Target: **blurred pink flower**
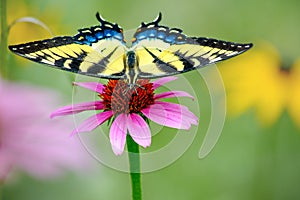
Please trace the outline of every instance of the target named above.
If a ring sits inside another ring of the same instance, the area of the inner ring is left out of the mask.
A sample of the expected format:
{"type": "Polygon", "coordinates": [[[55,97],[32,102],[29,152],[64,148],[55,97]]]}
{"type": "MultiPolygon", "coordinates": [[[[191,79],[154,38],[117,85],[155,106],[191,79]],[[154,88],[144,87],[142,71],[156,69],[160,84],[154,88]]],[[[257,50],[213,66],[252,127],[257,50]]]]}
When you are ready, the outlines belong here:
{"type": "Polygon", "coordinates": [[[145,148],[151,145],[151,133],[147,121],[149,119],[159,124],[170,127],[180,129],[189,129],[192,124],[197,125],[198,119],[193,113],[189,111],[187,107],[179,104],[160,101],[161,99],[175,97],[185,97],[194,98],[184,91],[169,91],[158,94],[154,94],[154,90],[166,83],[175,79],[175,77],[167,77],[156,80],[152,83],[147,80],[138,80],[137,84],[141,86],[129,89],[127,83],[122,80],[111,80],[105,85],[95,82],[88,82],[74,83],[74,84],[96,92],[101,99],[93,102],[86,102],[62,107],[51,114],[52,117],[74,114],[89,110],[105,110],[87,119],[74,130],[72,134],[83,132],[91,131],[106,121],[113,117],[114,117],[110,130],[110,140],[113,152],[117,155],[119,155],[123,153],[126,140],[127,131],[134,141],[145,148]]]}
{"type": "Polygon", "coordinates": [[[57,95],[47,90],[24,85],[5,82],[0,80],[0,181],[6,179],[9,174],[14,170],[21,170],[40,178],[48,178],[59,175],[66,169],[79,170],[84,170],[88,163],[88,156],[76,137],[69,137],[68,131],[72,123],[65,121],[49,119],[49,114],[56,104],[57,95]]]}

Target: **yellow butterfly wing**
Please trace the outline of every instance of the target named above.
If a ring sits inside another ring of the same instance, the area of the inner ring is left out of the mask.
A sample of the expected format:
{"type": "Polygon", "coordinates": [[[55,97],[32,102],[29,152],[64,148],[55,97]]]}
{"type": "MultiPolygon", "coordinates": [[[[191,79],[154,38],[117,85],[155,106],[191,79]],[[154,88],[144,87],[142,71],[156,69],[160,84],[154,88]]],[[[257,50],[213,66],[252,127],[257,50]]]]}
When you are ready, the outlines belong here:
{"type": "Polygon", "coordinates": [[[125,55],[125,42],[123,38],[123,30],[116,24],[112,24],[102,19],[97,12],[97,17],[101,24],[100,26],[95,26],[90,28],[80,29],[78,34],[72,37],[70,36],[57,37],[50,39],[22,44],[9,46],[9,49],[13,52],[21,56],[36,62],[46,64],[50,66],[64,70],[86,75],[90,76],[113,79],[117,79],[124,78],[124,67],[123,58],[125,55]]]}
{"type": "Polygon", "coordinates": [[[158,25],[158,23],[161,19],[161,15],[154,21],[147,24],[143,23],[137,30],[133,38],[133,48],[135,51],[139,60],[139,78],[154,78],[168,76],[186,72],[236,56],[246,51],[252,47],[252,44],[241,44],[201,37],[198,38],[185,36],[180,29],[167,27],[158,25]]]}

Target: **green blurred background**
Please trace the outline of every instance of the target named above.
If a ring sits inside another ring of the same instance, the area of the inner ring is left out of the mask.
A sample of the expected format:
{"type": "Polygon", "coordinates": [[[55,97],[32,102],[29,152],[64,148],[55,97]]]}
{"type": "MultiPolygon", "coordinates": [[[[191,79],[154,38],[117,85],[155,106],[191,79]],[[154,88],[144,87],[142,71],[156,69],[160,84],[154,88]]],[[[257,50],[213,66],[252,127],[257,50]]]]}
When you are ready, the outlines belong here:
{"type": "MultiPolygon", "coordinates": [[[[265,127],[260,124],[251,110],[235,118],[228,117],[220,139],[211,153],[201,161],[198,157],[198,152],[209,122],[210,112],[209,107],[210,103],[205,84],[201,78],[191,72],[184,76],[195,81],[195,90],[198,96],[201,113],[199,129],[199,133],[191,146],[179,160],[162,170],[142,175],[144,200],[192,199],[227,200],[241,199],[245,200],[260,199],[300,199],[300,132],[285,111],[273,126],[265,127]]],[[[172,1],[155,0],[149,1],[127,0],[129,1],[117,0],[106,1],[100,0],[76,1],[66,0],[62,1],[54,0],[28,0],[24,1],[10,0],[8,4],[8,12],[9,22],[24,15],[38,18],[47,24],[56,35],[72,35],[76,33],[78,28],[88,27],[97,24],[95,14],[98,10],[103,17],[109,21],[118,23],[126,30],[135,28],[143,21],[150,21],[156,17],[160,10],[163,14],[162,24],[172,27],[180,27],[187,35],[196,36],[203,36],[239,42],[258,42],[262,40],[271,42],[280,52],[283,63],[289,65],[300,56],[300,28],[299,24],[300,14],[300,2],[296,0],[283,1],[277,0],[261,0],[243,1],[239,0],[207,1],[198,0],[172,1]]],[[[84,175],[68,174],[57,179],[49,180],[37,180],[24,174],[17,181],[4,185],[4,199],[38,199],[43,200],[54,199],[58,200],[69,199],[105,200],[130,199],[130,183],[128,174],[119,172],[100,165],[84,175]]],[[[18,81],[23,81],[55,89],[64,95],[66,104],[70,103],[72,89],[70,76],[66,73],[48,68],[20,59],[9,53],[11,79],[18,81]]],[[[16,27],[11,30],[8,43],[21,43],[25,40],[40,39],[52,36],[32,24],[32,29],[42,33],[30,34],[25,31],[19,32],[16,27]]],[[[154,138],[154,143],[159,144],[159,140],[154,138]]]]}

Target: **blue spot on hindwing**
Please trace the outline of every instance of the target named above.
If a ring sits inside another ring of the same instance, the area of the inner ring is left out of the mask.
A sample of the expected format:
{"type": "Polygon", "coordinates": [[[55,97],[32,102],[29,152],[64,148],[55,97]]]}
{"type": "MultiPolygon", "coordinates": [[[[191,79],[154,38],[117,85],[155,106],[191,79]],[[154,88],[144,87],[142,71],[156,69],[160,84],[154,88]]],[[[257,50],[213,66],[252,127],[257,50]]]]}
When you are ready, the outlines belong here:
{"type": "Polygon", "coordinates": [[[89,43],[92,43],[97,41],[96,37],[93,35],[86,35],[85,38],[89,43]]]}
{"type": "Polygon", "coordinates": [[[80,32],[73,37],[73,38],[75,42],[79,44],[83,44],[92,45],[92,44],[104,39],[110,40],[114,38],[118,40],[122,43],[125,44],[123,33],[123,29],[116,24],[113,24],[102,19],[103,18],[98,19],[99,17],[96,18],[100,21],[100,25],[87,28],[79,29],[78,32],[80,32]]]}
{"type": "Polygon", "coordinates": [[[138,40],[142,40],[146,38],[146,34],[144,32],[139,34],[136,36],[137,41],[138,40]]]}
{"type": "Polygon", "coordinates": [[[99,40],[103,38],[103,32],[99,32],[101,31],[97,32],[96,31],[95,35],[97,38],[99,40]]]}
{"type": "Polygon", "coordinates": [[[114,39],[115,38],[118,40],[122,41],[123,39],[123,35],[120,33],[115,32],[117,33],[114,35],[114,39]]]}
{"type": "Polygon", "coordinates": [[[182,34],[181,33],[179,29],[171,29],[167,27],[162,26],[156,27],[149,27],[149,29],[146,25],[145,28],[140,29],[135,33],[133,41],[133,45],[135,45],[142,40],[146,39],[150,40],[157,39],[162,40],[167,43],[172,44],[184,44],[188,41],[186,41],[186,36],[182,34]]]}
{"type": "Polygon", "coordinates": [[[148,31],[148,36],[152,38],[156,37],[157,31],[158,30],[153,29],[148,31]]]}
{"type": "Polygon", "coordinates": [[[176,35],[172,34],[170,36],[169,34],[166,38],[165,36],[165,41],[172,44],[175,43],[176,35]]]}
{"type": "Polygon", "coordinates": [[[164,40],[165,36],[166,38],[166,33],[162,31],[159,31],[157,35],[157,38],[164,40]]]}
{"type": "Polygon", "coordinates": [[[112,35],[112,31],[107,29],[105,30],[104,31],[104,36],[107,37],[111,37],[112,35]]]}

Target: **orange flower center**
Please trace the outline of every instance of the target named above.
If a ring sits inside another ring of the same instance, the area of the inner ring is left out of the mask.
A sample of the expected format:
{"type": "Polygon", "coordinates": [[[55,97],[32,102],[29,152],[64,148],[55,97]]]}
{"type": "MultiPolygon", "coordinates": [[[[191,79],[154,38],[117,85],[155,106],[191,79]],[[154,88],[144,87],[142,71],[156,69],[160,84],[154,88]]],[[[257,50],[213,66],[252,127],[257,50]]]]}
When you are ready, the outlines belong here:
{"type": "Polygon", "coordinates": [[[131,88],[128,87],[128,83],[122,80],[109,80],[104,89],[102,93],[98,96],[103,99],[103,102],[105,106],[105,110],[113,110],[114,114],[117,115],[121,113],[138,113],[144,108],[150,105],[154,104],[154,93],[153,84],[148,81],[150,80],[138,80],[137,83],[138,86],[131,88]]]}

